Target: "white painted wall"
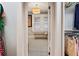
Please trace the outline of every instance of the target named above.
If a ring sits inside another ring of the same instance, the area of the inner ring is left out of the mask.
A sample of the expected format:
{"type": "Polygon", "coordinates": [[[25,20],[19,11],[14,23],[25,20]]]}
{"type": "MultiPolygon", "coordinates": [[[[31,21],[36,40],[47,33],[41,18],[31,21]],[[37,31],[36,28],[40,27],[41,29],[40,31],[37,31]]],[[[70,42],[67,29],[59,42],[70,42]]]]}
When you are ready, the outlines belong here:
{"type": "Polygon", "coordinates": [[[74,17],[75,5],[74,5],[70,7],[65,9],[65,22],[64,20],[65,25],[64,26],[66,30],[71,29],[69,30],[73,29],[74,23],[74,17]]]}
{"type": "Polygon", "coordinates": [[[3,5],[6,16],[5,22],[6,20],[5,31],[5,38],[6,42],[7,54],[9,56],[13,56],[17,55],[16,50],[17,49],[16,46],[17,46],[16,43],[16,29],[17,15],[17,11],[19,3],[17,3],[11,2],[13,3],[9,2],[11,3],[7,2],[8,3],[2,3],[2,5],[3,5]]]}

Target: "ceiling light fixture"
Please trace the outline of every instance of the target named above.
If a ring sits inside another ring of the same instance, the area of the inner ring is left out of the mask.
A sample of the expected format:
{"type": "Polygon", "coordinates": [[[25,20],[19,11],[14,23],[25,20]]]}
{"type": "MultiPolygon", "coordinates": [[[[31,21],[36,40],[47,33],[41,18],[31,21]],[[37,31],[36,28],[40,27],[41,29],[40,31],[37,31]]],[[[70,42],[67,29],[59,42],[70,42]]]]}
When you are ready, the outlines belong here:
{"type": "Polygon", "coordinates": [[[40,9],[37,3],[32,9],[32,13],[35,14],[40,14],[40,9]]]}

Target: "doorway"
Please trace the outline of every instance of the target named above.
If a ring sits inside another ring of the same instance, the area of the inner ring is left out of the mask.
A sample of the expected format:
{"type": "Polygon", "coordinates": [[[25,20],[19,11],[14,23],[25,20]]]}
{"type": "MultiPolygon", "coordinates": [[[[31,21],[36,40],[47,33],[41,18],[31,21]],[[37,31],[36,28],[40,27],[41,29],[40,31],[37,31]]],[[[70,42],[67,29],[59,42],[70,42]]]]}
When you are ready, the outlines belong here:
{"type": "Polygon", "coordinates": [[[31,2],[29,3],[28,4],[28,55],[31,56],[47,56],[48,54],[48,3],[40,2],[39,3],[33,2],[34,3],[31,2]]]}
{"type": "MultiPolygon", "coordinates": [[[[61,45],[61,38],[62,40],[61,35],[61,24],[62,26],[61,21],[61,3],[56,3],[50,2],[52,3],[48,3],[48,6],[50,6],[48,10],[48,40],[46,40],[47,42],[47,46],[46,44],[47,50],[45,51],[48,51],[44,53],[46,54],[42,54],[45,55],[51,55],[52,56],[61,55],[61,50],[62,52],[61,48],[62,50],[61,45]]],[[[21,24],[17,24],[17,48],[18,46],[17,51],[17,55],[31,55],[29,54],[30,50],[29,48],[32,47],[33,48],[32,44],[30,47],[29,43],[29,38],[28,40],[29,37],[28,32],[28,16],[31,17],[33,16],[29,15],[28,14],[28,3],[20,3],[19,6],[21,9],[18,11],[21,11],[17,13],[19,14],[17,18],[18,18],[17,22],[21,24]]],[[[46,36],[44,37],[43,35],[43,38],[45,38],[47,37],[47,33],[44,33],[42,34],[46,36]]],[[[35,28],[38,26],[35,26],[31,29],[34,30],[34,29],[37,30],[35,28]]],[[[38,36],[36,32],[34,35],[37,36],[36,38],[37,38],[39,37],[38,36]]],[[[34,25],[30,24],[32,23],[31,21],[29,26],[30,27],[34,25]]],[[[38,55],[42,55],[41,53],[39,51],[38,55]]],[[[45,29],[39,29],[43,31],[45,29]]],[[[34,42],[32,41],[30,41],[30,42],[34,42]]],[[[37,19],[36,22],[38,21],[37,19]]],[[[37,41],[36,43],[38,44],[37,41]]],[[[41,50],[43,49],[38,49],[41,50]]],[[[36,52],[35,55],[37,54],[36,52]]],[[[35,54],[30,54],[33,55],[35,54]]],[[[37,9],[39,9],[38,7],[37,9]]],[[[43,22],[42,20],[41,22],[43,22]]],[[[43,27],[42,25],[41,27],[43,27]]],[[[30,30],[29,32],[31,32],[30,30]]],[[[36,15],[35,16],[36,18],[36,15]]]]}

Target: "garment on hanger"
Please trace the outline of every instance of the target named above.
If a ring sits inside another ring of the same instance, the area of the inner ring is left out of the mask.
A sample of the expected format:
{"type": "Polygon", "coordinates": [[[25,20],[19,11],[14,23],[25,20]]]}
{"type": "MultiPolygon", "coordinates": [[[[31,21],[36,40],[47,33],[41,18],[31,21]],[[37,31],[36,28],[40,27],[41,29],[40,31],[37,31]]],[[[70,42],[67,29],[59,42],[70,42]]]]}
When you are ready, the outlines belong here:
{"type": "Polygon", "coordinates": [[[77,38],[77,47],[76,45],[77,49],[77,56],[79,56],[79,38],[77,38]]]}
{"type": "Polygon", "coordinates": [[[0,4],[0,17],[1,17],[4,11],[3,8],[2,4],[0,4]]]}
{"type": "Polygon", "coordinates": [[[4,28],[4,19],[3,14],[4,12],[2,4],[0,4],[0,56],[4,56],[5,54],[5,53],[4,41],[3,36],[4,38],[3,34],[4,28]]]}
{"type": "Polygon", "coordinates": [[[74,28],[78,30],[79,30],[79,4],[76,4],[75,7],[75,13],[74,24],[74,28]]]}
{"type": "Polygon", "coordinates": [[[69,56],[77,56],[77,51],[76,44],[76,40],[74,38],[70,37],[67,36],[65,39],[65,53],[69,56]]]}
{"type": "Polygon", "coordinates": [[[4,42],[2,38],[0,36],[0,56],[4,56],[5,55],[4,46],[4,42]]]}

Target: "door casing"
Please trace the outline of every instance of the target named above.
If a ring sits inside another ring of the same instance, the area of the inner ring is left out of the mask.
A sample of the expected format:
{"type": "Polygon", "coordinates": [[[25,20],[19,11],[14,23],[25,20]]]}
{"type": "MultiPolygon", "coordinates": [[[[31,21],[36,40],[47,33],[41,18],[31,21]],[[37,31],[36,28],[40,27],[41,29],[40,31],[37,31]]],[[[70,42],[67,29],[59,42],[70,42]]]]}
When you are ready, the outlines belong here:
{"type": "MultiPolygon", "coordinates": [[[[62,30],[62,26],[61,22],[62,24],[62,19],[64,18],[60,17],[64,14],[62,13],[61,13],[63,9],[62,8],[61,6],[63,5],[59,2],[55,3],[56,2],[52,2],[51,4],[50,2],[50,7],[51,7],[49,15],[49,22],[48,20],[49,24],[48,22],[49,26],[48,33],[49,31],[48,35],[49,33],[48,38],[48,52],[50,52],[50,55],[53,56],[59,56],[63,55],[64,52],[62,50],[63,47],[62,46],[63,40],[62,42],[63,37],[62,39],[62,32],[63,34],[62,30]]],[[[18,12],[17,17],[17,34],[16,32],[17,36],[16,35],[17,43],[17,55],[20,56],[28,56],[28,2],[26,3],[23,2],[19,3],[19,6],[17,12],[18,12]]]]}

